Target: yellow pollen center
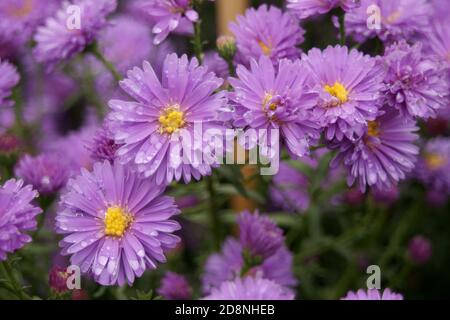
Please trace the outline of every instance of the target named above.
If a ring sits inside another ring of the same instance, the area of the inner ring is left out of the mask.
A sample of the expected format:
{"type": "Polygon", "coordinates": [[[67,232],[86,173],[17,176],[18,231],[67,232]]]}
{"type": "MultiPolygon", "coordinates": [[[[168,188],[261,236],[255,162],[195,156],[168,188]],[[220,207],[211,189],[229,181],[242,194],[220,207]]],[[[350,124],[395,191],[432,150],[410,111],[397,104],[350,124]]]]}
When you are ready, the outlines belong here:
{"type": "Polygon", "coordinates": [[[11,6],[7,8],[7,13],[8,15],[13,17],[20,18],[26,17],[32,12],[33,8],[33,1],[31,0],[24,0],[22,5],[21,6],[11,5],[11,6]]]}
{"type": "Polygon", "coordinates": [[[259,46],[261,47],[262,51],[265,56],[269,56],[271,54],[272,48],[271,44],[269,42],[269,45],[268,45],[262,41],[258,41],[259,46]]]}
{"type": "Polygon", "coordinates": [[[445,163],[445,159],[441,155],[434,153],[430,153],[425,155],[425,160],[427,165],[429,169],[434,170],[441,168],[445,163]]]}
{"type": "Polygon", "coordinates": [[[110,236],[121,237],[124,233],[132,221],[131,215],[126,213],[123,209],[117,206],[114,206],[107,209],[104,222],[105,226],[105,234],[110,236]]]}
{"type": "Polygon", "coordinates": [[[367,134],[372,137],[377,137],[379,134],[379,123],[376,121],[369,121],[368,123],[368,127],[367,134]]]}
{"type": "Polygon", "coordinates": [[[400,10],[397,10],[393,12],[385,19],[388,24],[392,24],[396,22],[401,16],[401,14],[400,10]]]}
{"type": "Polygon", "coordinates": [[[270,109],[271,111],[275,111],[277,107],[277,104],[274,102],[270,103],[270,102],[273,98],[273,95],[269,93],[265,93],[265,95],[263,101],[263,110],[270,109]]]}
{"type": "Polygon", "coordinates": [[[339,100],[339,104],[342,104],[348,101],[348,94],[349,94],[345,87],[340,82],[336,81],[333,86],[325,85],[324,90],[331,95],[335,97],[339,100]]]}
{"type": "Polygon", "coordinates": [[[160,132],[162,133],[166,133],[170,134],[177,131],[185,125],[184,117],[184,113],[181,111],[179,111],[179,107],[180,106],[176,105],[166,109],[163,114],[159,117],[159,122],[161,126],[160,128],[160,132]]]}

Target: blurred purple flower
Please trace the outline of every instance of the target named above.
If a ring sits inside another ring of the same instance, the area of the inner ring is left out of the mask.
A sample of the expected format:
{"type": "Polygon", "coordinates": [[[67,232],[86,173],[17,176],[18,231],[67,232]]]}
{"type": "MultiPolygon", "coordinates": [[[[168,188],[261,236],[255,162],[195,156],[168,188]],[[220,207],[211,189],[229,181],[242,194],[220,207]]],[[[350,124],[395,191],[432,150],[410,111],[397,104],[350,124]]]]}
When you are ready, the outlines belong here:
{"type": "Polygon", "coordinates": [[[19,83],[20,77],[17,71],[15,66],[6,61],[2,62],[0,58],[0,109],[3,113],[3,107],[8,106],[12,106],[13,102],[7,99],[11,94],[14,87],[19,83]]]}
{"type": "Polygon", "coordinates": [[[353,185],[355,181],[363,193],[368,185],[381,189],[389,189],[400,180],[405,178],[405,173],[409,172],[413,169],[419,152],[418,147],[413,143],[419,136],[415,133],[418,129],[414,120],[402,117],[396,110],[389,110],[380,116],[375,120],[369,122],[364,134],[355,141],[345,140],[339,143],[334,143],[329,146],[334,149],[338,147],[339,153],[332,161],[331,166],[335,166],[342,161],[348,171],[348,176],[347,181],[349,186],[353,185]]]}
{"type": "Polygon", "coordinates": [[[383,291],[382,291],[375,289],[370,289],[366,290],[360,289],[357,292],[349,291],[345,297],[341,298],[341,300],[403,300],[403,295],[401,294],[396,293],[392,291],[388,288],[387,288],[383,291]]]}
{"type": "Polygon", "coordinates": [[[429,18],[431,14],[431,8],[427,0],[361,0],[361,4],[359,7],[349,11],[345,17],[345,22],[346,32],[359,42],[363,42],[368,39],[378,36],[382,41],[409,40],[418,35],[425,33],[429,28],[429,18]],[[377,21],[377,15],[379,11],[379,21],[377,21]],[[379,27],[375,23],[380,22],[379,27]]]}
{"type": "Polygon", "coordinates": [[[36,229],[37,223],[35,218],[38,214],[42,213],[42,209],[31,204],[32,200],[36,198],[39,194],[29,185],[24,186],[23,180],[10,179],[0,186],[0,261],[6,260],[7,253],[11,253],[32,241],[32,237],[25,233],[36,229]]]}
{"type": "Polygon", "coordinates": [[[208,70],[213,72],[219,77],[225,79],[229,76],[229,72],[227,63],[224,59],[220,57],[218,53],[214,51],[207,51],[204,55],[202,64],[208,68],[208,70]]]}
{"type": "Polygon", "coordinates": [[[357,7],[360,6],[360,0],[287,0],[287,8],[300,19],[304,19],[312,16],[320,14],[324,14],[330,11],[334,8],[339,7],[346,11],[348,11],[357,7]]]}
{"type": "Polygon", "coordinates": [[[60,154],[47,153],[43,153],[34,157],[26,154],[18,161],[15,167],[15,175],[18,177],[23,179],[26,184],[31,184],[41,195],[50,195],[55,193],[65,186],[70,173],[70,169],[64,157],[60,154]]]}
{"type": "Polygon", "coordinates": [[[247,276],[242,279],[241,278],[237,278],[232,281],[225,281],[217,288],[213,288],[210,295],[206,296],[205,300],[294,300],[294,293],[290,290],[283,287],[274,281],[258,277],[247,276]]]}
{"type": "Polygon", "coordinates": [[[297,48],[304,40],[303,34],[306,32],[299,26],[298,22],[289,13],[283,13],[279,8],[272,6],[262,5],[257,9],[251,8],[246,10],[245,16],[237,16],[237,22],[230,23],[229,28],[236,38],[237,52],[236,61],[249,67],[251,59],[257,60],[262,56],[266,56],[270,58],[274,64],[278,64],[279,60],[285,58],[293,60],[299,57],[301,51],[297,48]]]}
{"type": "Polygon", "coordinates": [[[279,172],[273,177],[272,184],[269,190],[270,197],[276,206],[281,208],[284,210],[292,212],[303,212],[307,210],[309,206],[310,200],[308,189],[309,182],[307,177],[301,172],[290,165],[286,162],[281,162],[279,166],[279,172]]]}
{"type": "MultiPolygon", "coordinates": [[[[211,289],[219,286],[225,281],[232,280],[236,277],[239,277],[244,264],[243,257],[243,249],[240,243],[235,239],[230,237],[226,239],[220,253],[216,253],[211,255],[206,262],[202,279],[202,284],[204,293],[209,293],[211,289]]],[[[249,270],[248,274],[261,276],[274,281],[283,286],[290,287],[298,284],[292,272],[292,265],[293,261],[292,254],[283,246],[273,255],[263,261],[261,265],[255,267],[249,270]]]]}
{"type": "Polygon", "coordinates": [[[180,228],[179,223],[168,219],[179,212],[173,199],[162,195],[163,189],[154,185],[147,179],[142,179],[126,167],[106,161],[102,163],[95,163],[92,173],[83,169],[80,175],[73,179],[69,180],[67,191],[61,196],[60,209],[56,218],[56,231],[65,236],[60,243],[63,255],[71,255],[70,263],[80,266],[82,272],[92,274],[95,280],[102,285],[115,285],[132,284],[136,277],[140,277],[146,269],[156,269],[157,263],[166,262],[164,253],[178,244],[179,238],[172,233],[180,228]]]}
{"type": "Polygon", "coordinates": [[[260,257],[265,259],[273,255],[283,246],[284,240],[283,232],[269,217],[260,215],[258,211],[251,213],[248,211],[244,211],[238,216],[239,234],[240,242],[244,250],[246,250],[254,257],[260,257]]]}
{"type": "Polygon", "coordinates": [[[192,2],[189,0],[142,0],[137,4],[135,6],[135,10],[138,8],[149,16],[153,26],[152,32],[156,35],[153,40],[154,45],[158,45],[167,38],[168,35],[172,32],[180,34],[185,34],[189,35],[193,33],[193,23],[199,19],[198,13],[192,8],[192,2]]]}
{"type": "Polygon", "coordinates": [[[192,289],[185,277],[176,273],[172,272],[167,272],[161,280],[161,284],[158,290],[158,294],[162,296],[165,300],[185,300],[192,299],[192,289]]]}
{"type": "Polygon", "coordinates": [[[70,59],[74,55],[83,51],[87,46],[95,41],[99,33],[107,24],[106,17],[116,9],[117,4],[116,0],[98,0],[94,1],[88,0],[74,0],[71,2],[65,2],[56,15],[47,19],[45,25],[38,28],[34,38],[37,44],[33,52],[36,59],[39,63],[44,63],[50,68],[62,61],[70,59]],[[79,20],[80,24],[76,25],[77,20],[72,18],[73,12],[70,10],[72,6],[78,6],[80,13],[79,20]]]}
{"type": "Polygon", "coordinates": [[[415,169],[415,173],[419,180],[432,190],[440,192],[447,195],[450,195],[450,138],[446,137],[439,137],[429,140],[426,144],[415,169]]]}
{"type": "Polygon", "coordinates": [[[400,196],[398,187],[396,185],[392,185],[390,188],[382,189],[375,188],[371,190],[371,192],[372,196],[375,201],[380,203],[391,204],[395,202],[399,199],[399,195],[400,196]]]}
{"type": "MultiPolygon", "coordinates": [[[[267,130],[265,136],[266,142],[258,141],[268,145],[264,148],[273,148],[273,142],[278,143],[278,140],[273,138],[271,129],[279,129],[282,141],[294,157],[301,157],[309,153],[310,144],[314,143],[320,137],[319,126],[310,116],[310,111],[318,97],[305,89],[305,70],[299,62],[293,62],[286,59],[281,60],[278,67],[274,67],[269,57],[261,56],[258,61],[252,60],[250,70],[241,65],[237,69],[237,78],[228,78],[235,91],[231,96],[236,106],[236,117],[234,123],[236,127],[243,128],[247,127],[260,130],[261,129],[267,130]]],[[[249,148],[253,146],[254,141],[250,141],[249,148]]],[[[278,155],[268,154],[270,158],[278,155]]]]}
{"type": "Polygon", "coordinates": [[[397,108],[403,116],[427,118],[436,116],[436,110],[446,107],[449,103],[450,85],[448,81],[448,74],[449,70],[433,59],[422,54],[422,46],[420,42],[410,47],[405,41],[401,41],[386,48],[383,60],[386,70],[386,76],[384,81],[386,85],[384,92],[389,106],[397,108]]]}
{"type": "Polygon", "coordinates": [[[432,246],[429,240],[423,236],[419,235],[415,235],[410,241],[408,247],[408,253],[410,258],[414,263],[419,264],[423,264],[427,262],[431,258],[432,254],[432,246]]]}
{"type": "Polygon", "coordinates": [[[117,144],[122,144],[117,153],[119,161],[130,164],[147,177],[154,176],[157,184],[169,183],[174,180],[178,181],[183,178],[186,183],[193,178],[197,180],[202,176],[209,175],[211,171],[211,167],[216,165],[213,159],[211,164],[203,158],[199,164],[192,156],[193,152],[200,153],[205,157],[209,156],[208,146],[212,143],[197,137],[199,133],[194,133],[194,123],[201,123],[201,130],[213,129],[222,132],[223,128],[221,124],[216,122],[218,110],[225,104],[226,100],[224,92],[215,92],[221,85],[223,80],[218,78],[212,73],[208,73],[206,67],[200,66],[195,58],[189,61],[185,54],[179,59],[175,53],[166,57],[161,82],[148,62],[143,62],[143,69],[136,67],[128,72],[128,78],[120,82],[121,88],[136,100],[134,101],[110,100],[109,105],[112,110],[108,116],[109,126],[117,144]],[[183,136],[192,138],[183,140],[183,136]],[[181,160],[180,153],[185,155],[181,160]]]}
{"type": "Polygon", "coordinates": [[[346,137],[351,140],[362,134],[368,121],[374,120],[380,107],[384,73],[382,67],[377,60],[354,49],[350,50],[346,47],[337,46],[333,47],[329,46],[323,51],[312,49],[306,54],[302,54],[302,64],[306,67],[308,75],[307,85],[311,88],[310,91],[317,94],[318,98],[313,109],[312,118],[320,120],[325,130],[326,139],[330,140],[334,138],[340,140],[346,137]]]}

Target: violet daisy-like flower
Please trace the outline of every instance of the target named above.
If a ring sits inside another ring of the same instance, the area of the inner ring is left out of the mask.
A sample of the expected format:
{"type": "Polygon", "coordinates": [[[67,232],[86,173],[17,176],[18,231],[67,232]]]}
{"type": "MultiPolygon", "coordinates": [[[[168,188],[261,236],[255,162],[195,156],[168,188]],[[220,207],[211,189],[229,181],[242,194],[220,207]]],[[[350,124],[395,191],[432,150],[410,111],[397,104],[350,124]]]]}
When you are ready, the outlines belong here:
{"type": "MultiPolygon", "coordinates": [[[[446,19],[442,19],[440,20],[436,19],[431,22],[431,27],[429,31],[424,38],[423,42],[426,52],[435,55],[445,63],[450,66],[450,22],[446,19]]],[[[443,13],[447,16],[447,11],[443,13]]]]}
{"type": "Polygon", "coordinates": [[[258,62],[252,59],[250,70],[241,65],[237,68],[237,78],[228,79],[235,91],[232,98],[236,106],[236,114],[235,127],[248,128],[267,131],[262,132],[267,138],[268,145],[271,146],[273,141],[272,133],[273,129],[279,130],[280,137],[290,153],[297,157],[303,156],[309,152],[310,145],[320,137],[319,126],[315,121],[311,121],[310,110],[315,105],[318,95],[309,93],[305,88],[306,72],[298,60],[294,62],[284,59],[280,61],[278,67],[274,67],[269,57],[262,56],[258,62]]]}
{"type": "Polygon", "coordinates": [[[31,201],[37,197],[38,193],[29,185],[24,186],[23,180],[10,179],[0,186],[0,261],[6,260],[6,255],[22,247],[26,244],[32,241],[32,237],[25,233],[36,229],[37,223],[35,218],[38,214],[42,213],[42,209],[33,205],[31,201]]]}
{"type": "Polygon", "coordinates": [[[377,289],[370,289],[366,290],[360,289],[358,291],[354,292],[353,291],[349,291],[345,297],[341,298],[341,300],[403,300],[403,295],[401,294],[396,293],[392,291],[388,288],[387,288],[383,291],[381,291],[377,289]]]}
{"type": "Polygon", "coordinates": [[[128,72],[128,78],[120,82],[122,89],[136,100],[134,101],[110,100],[109,105],[112,111],[109,115],[109,126],[113,134],[116,143],[122,145],[117,152],[118,158],[121,162],[131,164],[147,177],[154,176],[157,184],[169,183],[174,180],[178,181],[182,178],[188,183],[192,177],[198,180],[202,176],[210,174],[212,166],[217,164],[216,159],[211,159],[211,141],[206,141],[208,134],[202,134],[208,132],[222,133],[222,124],[216,122],[218,112],[226,101],[224,92],[215,92],[222,84],[223,80],[208,72],[207,68],[198,65],[198,61],[194,57],[190,62],[185,54],[179,59],[176,54],[169,54],[165,60],[161,80],[157,77],[149,62],[143,62],[143,69],[136,67],[128,72]]]}
{"type": "Polygon", "coordinates": [[[253,214],[248,211],[243,211],[239,216],[238,220],[239,230],[239,236],[240,242],[244,249],[248,251],[254,257],[268,258],[277,252],[282,246],[284,242],[283,231],[270,219],[266,216],[261,216],[257,210],[253,214]]]}
{"type": "Polygon", "coordinates": [[[279,8],[272,6],[262,5],[257,9],[251,8],[246,11],[245,16],[237,16],[237,22],[230,23],[229,27],[236,39],[237,51],[236,61],[248,66],[252,58],[257,60],[262,56],[266,56],[270,58],[275,65],[279,60],[285,58],[293,60],[299,57],[301,51],[296,47],[304,41],[303,35],[305,32],[299,25],[297,20],[287,13],[283,13],[279,8]]]}
{"type": "Polygon", "coordinates": [[[220,287],[212,289],[212,293],[203,299],[207,300],[294,300],[294,294],[292,291],[281,286],[274,281],[258,277],[247,276],[242,279],[238,278],[232,281],[223,282],[220,287]]]}
{"type": "Polygon", "coordinates": [[[0,107],[11,106],[12,102],[7,99],[12,93],[12,88],[18,84],[20,77],[17,71],[15,66],[6,61],[2,62],[0,58],[0,107]]]}
{"type": "Polygon", "coordinates": [[[413,117],[427,118],[435,116],[438,109],[446,107],[449,102],[448,96],[450,93],[450,85],[448,81],[448,69],[430,57],[422,55],[422,45],[418,43],[410,47],[405,41],[402,41],[386,48],[383,60],[386,70],[385,82],[386,86],[384,90],[388,106],[397,108],[402,115],[413,117]]]}
{"type": "Polygon", "coordinates": [[[172,272],[167,272],[161,281],[161,285],[158,290],[158,294],[162,296],[164,299],[171,300],[187,300],[192,298],[192,289],[185,277],[176,273],[172,272]]]}
{"type": "Polygon", "coordinates": [[[150,18],[153,23],[153,29],[152,31],[155,35],[153,42],[156,46],[166,39],[168,35],[172,32],[180,34],[193,34],[193,23],[197,21],[199,17],[197,12],[192,8],[192,1],[188,0],[141,0],[136,6],[146,13],[150,18]]]}
{"type": "Polygon", "coordinates": [[[56,231],[65,236],[60,243],[63,255],[71,255],[71,264],[79,266],[82,272],[92,274],[95,280],[102,285],[115,285],[132,284],[136,277],[140,277],[146,269],[155,269],[158,263],[166,261],[165,252],[176,246],[180,239],[173,233],[180,228],[178,222],[169,219],[179,213],[173,198],[162,195],[163,189],[154,185],[149,179],[143,179],[129,169],[117,163],[112,164],[107,161],[102,163],[96,162],[92,172],[83,169],[80,175],[73,179],[69,180],[67,190],[61,197],[60,208],[56,218],[56,231]]]}
{"type": "Polygon", "coordinates": [[[98,0],[94,1],[88,0],[74,0],[70,2],[64,2],[63,6],[54,16],[47,19],[44,25],[38,28],[34,38],[37,44],[33,52],[35,57],[38,62],[44,63],[50,67],[62,61],[69,59],[76,54],[82,52],[89,44],[93,43],[99,33],[107,24],[107,16],[115,10],[117,5],[116,0],[98,0]],[[79,20],[73,17],[74,12],[73,8],[78,8],[79,12],[79,20]]]}
{"type": "Polygon", "coordinates": [[[273,177],[272,184],[269,190],[271,199],[277,207],[283,208],[284,210],[292,212],[303,212],[309,207],[310,199],[308,189],[309,182],[307,177],[301,172],[285,162],[281,162],[279,166],[279,172],[273,177]]]}
{"type": "Polygon", "coordinates": [[[421,182],[428,186],[431,190],[438,191],[445,194],[450,195],[450,138],[439,137],[428,141],[424,148],[424,149],[415,169],[415,174],[421,182]]]}
{"type": "Polygon", "coordinates": [[[411,118],[404,118],[395,110],[389,110],[373,121],[368,122],[368,124],[363,135],[354,141],[346,139],[336,145],[331,144],[331,148],[339,148],[339,153],[333,160],[331,164],[332,167],[342,161],[348,171],[347,183],[350,187],[356,181],[361,191],[364,192],[367,186],[382,189],[388,189],[397,184],[401,180],[405,178],[405,174],[411,171],[414,167],[419,149],[413,142],[419,137],[415,132],[419,129],[411,118]]]}
{"type": "MultiPolygon", "coordinates": [[[[212,254],[208,259],[205,265],[202,281],[203,291],[208,294],[212,288],[219,287],[222,282],[235,279],[240,276],[244,264],[243,251],[243,247],[238,241],[233,238],[227,238],[220,253],[212,254]]],[[[261,264],[250,269],[247,273],[249,275],[257,275],[274,281],[282,286],[291,287],[296,285],[297,281],[294,276],[292,271],[293,263],[293,258],[291,252],[283,245],[277,252],[270,257],[264,260],[261,264]]]]}
{"type": "Polygon", "coordinates": [[[31,184],[41,195],[50,195],[58,191],[63,187],[64,187],[68,179],[70,172],[70,168],[62,155],[54,153],[44,153],[34,157],[27,154],[20,159],[15,168],[15,172],[16,176],[23,179],[27,184],[31,184]]]}
{"type": "Polygon", "coordinates": [[[429,19],[432,12],[431,8],[427,0],[361,0],[361,5],[347,13],[345,17],[345,22],[346,32],[351,35],[356,40],[362,42],[366,40],[377,36],[383,41],[394,41],[404,39],[408,40],[429,30],[429,19]]]}
{"type": "Polygon", "coordinates": [[[360,0],[287,0],[287,8],[297,16],[301,19],[320,14],[324,14],[330,11],[334,8],[339,7],[346,11],[348,11],[357,7],[360,5],[360,0]]]}
{"type": "Polygon", "coordinates": [[[302,63],[306,67],[308,74],[307,84],[312,92],[316,93],[318,98],[312,111],[312,117],[319,120],[325,129],[325,137],[329,140],[336,138],[340,140],[344,138],[353,139],[355,135],[361,135],[368,121],[374,120],[381,105],[381,91],[384,87],[383,83],[384,71],[381,65],[377,60],[354,49],[349,51],[347,47],[337,46],[333,47],[329,46],[323,51],[314,48],[302,56],[302,63]]]}
{"type": "Polygon", "coordinates": [[[91,141],[88,142],[86,146],[91,153],[91,158],[95,161],[102,161],[107,160],[113,162],[116,157],[116,153],[120,146],[120,145],[116,144],[109,129],[104,126],[97,130],[93,136],[91,141]]]}

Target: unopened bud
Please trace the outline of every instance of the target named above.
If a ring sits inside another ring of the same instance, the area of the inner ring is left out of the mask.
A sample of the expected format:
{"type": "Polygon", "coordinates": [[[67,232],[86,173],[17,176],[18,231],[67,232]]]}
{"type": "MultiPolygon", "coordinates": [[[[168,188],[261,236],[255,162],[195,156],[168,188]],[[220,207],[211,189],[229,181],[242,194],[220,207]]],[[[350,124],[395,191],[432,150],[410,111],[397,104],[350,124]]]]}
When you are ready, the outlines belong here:
{"type": "Polygon", "coordinates": [[[231,36],[227,36],[223,35],[218,38],[216,42],[219,54],[222,58],[228,61],[232,60],[236,52],[236,43],[235,38],[231,36]]]}

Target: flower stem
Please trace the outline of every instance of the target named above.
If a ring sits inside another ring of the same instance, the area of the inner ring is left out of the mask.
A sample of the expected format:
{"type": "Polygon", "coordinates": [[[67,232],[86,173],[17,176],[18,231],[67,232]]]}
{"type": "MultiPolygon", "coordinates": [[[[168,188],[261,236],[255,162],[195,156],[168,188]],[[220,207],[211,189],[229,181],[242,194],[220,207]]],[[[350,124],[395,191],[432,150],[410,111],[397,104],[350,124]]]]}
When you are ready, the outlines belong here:
{"type": "Polygon", "coordinates": [[[341,9],[338,16],[339,22],[340,41],[340,45],[343,46],[346,44],[346,40],[345,23],[345,12],[342,10],[341,9]]]}
{"type": "Polygon", "coordinates": [[[193,46],[194,54],[201,65],[203,58],[203,43],[201,39],[201,25],[202,21],[198,20],[195,24],[194,29],[194,34],[193,38],[191,42],[193,46]]]}
{"type": "Polygon", "coordinates": [[[88,50],[90,52],[99,60],[112,75],[117,82],[123,79],[122,78],[122,77],[115,67],[113,63],[112,63],[104,57],[104,56],[100,51],[97,44],[94,43],[94,44],[89,47],[88,50]]]}
{"type": "Polygon", "coordinates": [[[7,260],[0,262],[0,269],[8,281],[12,288],[11,288],[14,293],[20,300],[24,300],[31,299],[31,298],[24,290],[15,277],[11,266],[7,260]]]}
{"type": "Polygon", "coordinates": [[[221,223],[219,215],[218,217],[218,212],[215,200],[216,198],[216,194],[214,186],[214,182],[213,175],[205,178],[206,188],[208,192],[209,200],[209,212],[208,210],[209,216],[210,224],[214,242],[214,249],[219,251],[221,243],[221,223]]]}

